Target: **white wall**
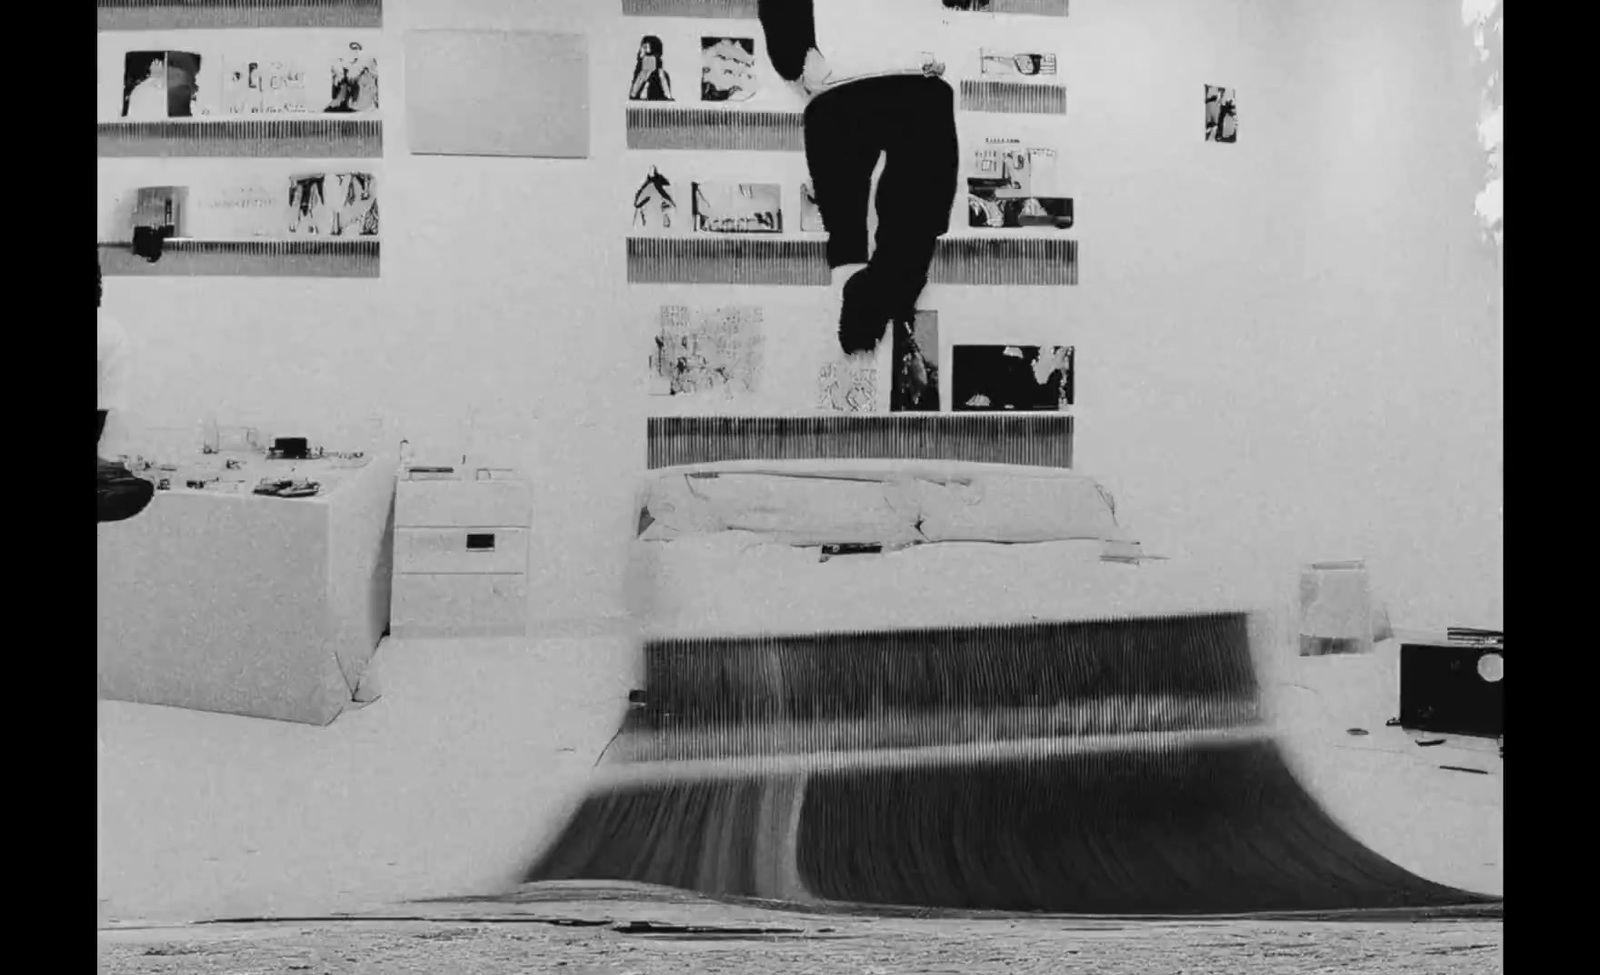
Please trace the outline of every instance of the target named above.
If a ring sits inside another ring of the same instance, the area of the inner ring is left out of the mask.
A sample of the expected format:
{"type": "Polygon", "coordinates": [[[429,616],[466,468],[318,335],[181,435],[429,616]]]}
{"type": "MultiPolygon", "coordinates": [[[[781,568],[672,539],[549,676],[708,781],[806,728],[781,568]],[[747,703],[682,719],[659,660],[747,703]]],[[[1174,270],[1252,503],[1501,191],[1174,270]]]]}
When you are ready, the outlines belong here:
{"type": "MultiPolygon", "coordinates": [[[[1065,153],[1081,243],[1081,286],[1043,291],[940,289],[933,304],[964,323],[963,340],[1056,338],[1079,347],[1079,465],[1112,485],[1126,521],[1168,551],[1281,561],[1366,555],[1400,626],[1501,622],[1500,331],[1491,257],[1479,243],[1471,203],[1481,180],[1470,50],[1453,4],[1436,0],[1078,0],[1068,21],[1029,27],[1059,34],[1070,104],[1065,153]],[[1201,142],[1204,83],[1237,87],[1242,125],[1235,146],[1201,142]]],[[[373,413],[389,415],[413,442],[499,447],[537,474],[540,540],[532,578],[534,614],[559,618],[619,612],[630,495],[643,458],[644,372],[649,311],[665,295],[626,287],[623,244],[642,155],[624,152],[620,96],[639,33],[611,0],[389,0],[382,50],[386,156],[379,170],[385,224],[382,280],[108,279],[105,300],[140,346],[135,398],[144,423],[185,427],[213,409],[226,421],[358,430],[373,413]],[[424,27],[577,29],[591,36],[592,158],[581,162],[407,156],[401,36],[424,27]]],[[[828,341],[823,296],[808,290],[774,299],[768,342],[798,334],[828,341]]],[[[129,181],[138,161],[104,160],[102,185],[129,181]]]]}

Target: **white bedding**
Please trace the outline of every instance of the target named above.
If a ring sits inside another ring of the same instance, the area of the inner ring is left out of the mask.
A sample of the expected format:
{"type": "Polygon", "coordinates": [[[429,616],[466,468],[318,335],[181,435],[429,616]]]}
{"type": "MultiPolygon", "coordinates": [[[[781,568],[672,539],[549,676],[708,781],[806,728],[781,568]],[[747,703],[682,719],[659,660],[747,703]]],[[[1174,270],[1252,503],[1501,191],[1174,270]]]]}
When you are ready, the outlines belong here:
{"type": "Polygon", "coordinates": [[[772,542],[743,532],[719,532],[664,541],[637,541],[628,585],[630,608],[650,638],[741,636],[880,630],[1159,615],[1198,611],[1275,609],[1275,594],[1238,576],[1183,563],[1159,561],[1125,564],[1105,561],[1101,542],[1063,541],[1034,544],[938,543],[873,554],[839,556],[821,562],[819,550],[772,542]]]}
{"type": "Polygon", "coordinates": [[[1131,542],[1116,522],[1111,497],[1092,479],[1068,470],[1010,465],[952,462],[848,460],[735,462],[664,469],[651,474],[639,499],[641,540],[667,540],[722,531],[751,532],[791,544],[876,543],[894,547],[925,542],[978,541],[1015,543],[1085,539],[1131,542]]]}

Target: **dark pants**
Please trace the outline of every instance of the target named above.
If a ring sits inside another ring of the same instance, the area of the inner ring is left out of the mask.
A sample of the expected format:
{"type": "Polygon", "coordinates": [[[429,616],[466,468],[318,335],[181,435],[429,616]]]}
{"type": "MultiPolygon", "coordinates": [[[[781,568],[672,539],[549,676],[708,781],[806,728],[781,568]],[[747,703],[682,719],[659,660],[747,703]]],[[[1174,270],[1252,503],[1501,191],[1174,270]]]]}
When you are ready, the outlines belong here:
{"type": "Polygon", "coordinates": [[[877,190],[876,248],[867,272],[889,318],[909,316],[926,282],[938,238],[947,231],[958,184],[959,156],[953,89],[941,78],[898,74],[850,82],[816,96],[804,114],[805,153],[817,204],[828,232],[827,259],[830,268],[869,262],[867,224],[872,174],[881,155],[887,157],[877,190]]]}

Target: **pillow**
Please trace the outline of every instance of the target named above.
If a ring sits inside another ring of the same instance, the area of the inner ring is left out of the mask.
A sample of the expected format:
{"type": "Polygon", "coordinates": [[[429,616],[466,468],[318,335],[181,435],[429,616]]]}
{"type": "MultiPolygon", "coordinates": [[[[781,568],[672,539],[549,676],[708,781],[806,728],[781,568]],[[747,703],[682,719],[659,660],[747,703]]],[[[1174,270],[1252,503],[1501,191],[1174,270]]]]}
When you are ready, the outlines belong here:
{"type": "Polygon", "coordinates": [[[917,499],[922,515],[921,532],[931,541],[979,541],[1019,543],[1082,539],[1125,540],[1127,536],[1117,524],[1109,496],[1092,479],[1078,475],[1026,475],[1009,473],[1001,474],[976,474],[970,478],[938,482],[920,481],[917,485],[917,499]]]}
{"type": "Polygon", "coordinates": [[[833,543],[878,543],[892,545],[921,540],[916,529],[917,511],[914,499],[899,481],[756,473],[694,473],[675,473],[658,479],[645,504],[650,523],[639,537],[646,540],[670,538],[689,533],[740,531],[760,534],[794,545],[819,545],[833,543]]]}

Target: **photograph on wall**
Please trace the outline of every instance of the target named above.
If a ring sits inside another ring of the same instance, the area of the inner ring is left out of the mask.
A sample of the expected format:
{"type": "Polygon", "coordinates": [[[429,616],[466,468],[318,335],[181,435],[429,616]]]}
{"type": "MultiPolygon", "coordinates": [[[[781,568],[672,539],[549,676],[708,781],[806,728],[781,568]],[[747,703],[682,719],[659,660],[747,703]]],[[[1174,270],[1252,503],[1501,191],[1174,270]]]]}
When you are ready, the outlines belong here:
{"type": "Polygon", "coordinates": [[[817,379],[817,409],[822,412],[871,413],[877,412],[877,385],[878,371],[876,357],[869,355],[846,356],[841,354],[820,367],[817,379]]]}
{"type": "Polygon", "coordinates": [[[936,311],[918,310],[913,319],[893,322],[892,354],[892,383],[889,408],[891,412],[910,411],[935,412],[939,410],[939,350],[938,315],[936,311]]]}
{"type": "Polygon", "coordinates": [[[813,185],[809,180],[800,185],[800,232],[826,232],[821,212],[816,200],[813,185]]]}
{"type": "Polygon", "coordinates": [[[692,210],[695,230],[702,232],[744,234],[776,234],[782,232],[781,187],[777,184],[702,182],[692,182],[692,210]]]}
{"type": "Polygon", "coordinates": [[[675,101],[671,77],[666,65],[666,53],[662,39],[656,35],[645,35],[641,40],[636,55],[628,98],[633,101],[653,101],[658,102],[675,101]]]}
{"type": "Polygon", "coordinates": [[[174,51],[135,51],[125,54],[121,117],[132,120],[150,120],[191,117],[198,114],[199,85],[198,81],[202,58],[197,54],[174,51]]]}
{"type": "Polygon", "coordinates": [[[1237,138],[1237,114],[1235,89],[1206,85],[1206,110],[1205,141],[1225,143],[1235,143],[1237,138]]]}
{"type": "Polygon", "coordinates": [[[952,408],[957,411],[1062,411],[1072,406],[1074,399],[1074,348],[1062,346],[956,345],[952,351],[952,408]]]}
{"type": "Polygon", "coordinates": [[[762,308],[754,306],[727,306],[704,310],[681,305],[662,305],[651,363],[651,394],[673,396],[716,394],[732,399],[759,391],[764,340],[762,308]]]}
{"type": "Polygon", "coordinates": [[[320,236],[343,237],[377,236],[379,232],[379,214],[375,176],[369,173],[318,173],[290,177],[289,191],[289,232],[291,236],[320,236]]]}
{"type": "Polygon", "coordinates": [[[702,77],[701,100],[709,102],[731,102],[746,101],[753,97],[757,90],[755,50],[755,41],[750,37],[701,37],[702,77]]]}
{"type": "Polygon", "coordinates": [[[1028,146],[1015,139],[988,139],[983,146],[974,150],[968,176],[968,226],[976,228],[1011,229],[1030,227],[1070,228],[1074,221],[1072,200],[1061,194],[1057,152],[1051,148],[1028,146]]]}
{"type": "Polygon", "coordinates": [[[1057,74],[1057,58],[1055,54],[1035,52],[1019,52],[982,48],[980,52],[980,74],[987,78],[1025,79],[1053,77],[1057,74]]]}
{"type": "Polygon", "coordinates": [[[188,188],[183,186],[151,186],[137,189],[132,226],[135,230],[141,228],[152,231],[164,238],[170,238],[187,236],[187,214],[188,188]]]}
{"type": "Polygon", "coordinates": [[[331,68],[331,92],[326,111],[332,113],[355,113],[375,111],[379,108],[378,69],[376,59],[365,53],[360,43],[352,42],[345,53],[336,59],[331,68]]]}
{"type": "Polygon", "coordinates": [[[682,225],[676,219],[676,202],[673,184],[656,166],[650,166],[643,180],[637,188],[633,198],[633,211],[632,226],[637,229],[665,231],[672,231],[682,225]]]}

